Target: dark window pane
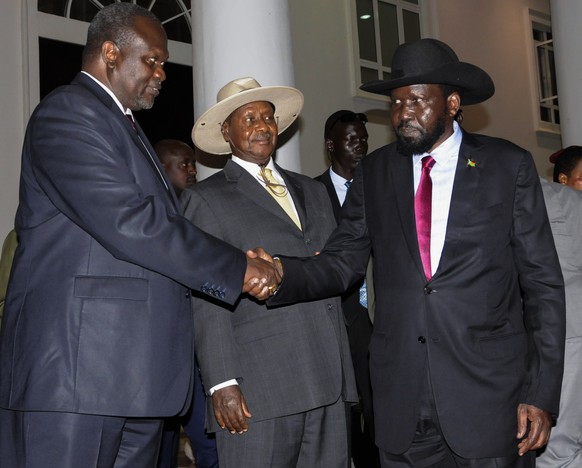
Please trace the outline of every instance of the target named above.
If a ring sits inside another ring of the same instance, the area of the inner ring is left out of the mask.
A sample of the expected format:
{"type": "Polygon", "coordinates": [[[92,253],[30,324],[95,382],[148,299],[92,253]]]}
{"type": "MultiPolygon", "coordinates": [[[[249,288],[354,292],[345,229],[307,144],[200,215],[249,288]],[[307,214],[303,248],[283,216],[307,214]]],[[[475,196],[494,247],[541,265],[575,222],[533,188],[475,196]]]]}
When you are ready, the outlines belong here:
{"type": "Polygon", "coordinates": [[[414,12],[403,10],[403,20],[404,30],[405,42],[410,42],[421,39],[420,28],[420,19],[418,14],[414,12]]]}
{"type": "Polygon", "coordinates": [[[366,60],[373,61],[373,62],[377,61],[374,22],[372,0],[357,0],[356,5],[357,11],[359,50],[360,58],[366,60]]]}
{"type": "MultiPolygon", "coordinates": [[[[137,0],[134,2],[145,8],[151,8],[151,10],[163,23],[168,35],[168,39],[187,43],[191,43],[191,31],[189,25],[189,20],[191,0],[137,0]]],[[[38,10],[42,12],[70,18],[87,22],[91,21],[100,8],[95,3],[106,6],[115,2],[117,0],[99,0],[99,3],[89,0],[38,0],[38,10]]],[[[123,0],[127,3],[133,3],[135,0],[123,0]]]]}
{"type": "MultiPolygon", "coordinates": [[[[152,8],[152,12],[161,19],[167,32],[169,39],[187,43],[191,43],[191,33],[188,24],[188,20],[184,15],[184,11],[181,4],[180,6],[177,0],[157,0],[152,8]]],[[[190,0],[184,0],[183,3],[188,11],[190,8],[190,0]]],[[[189,12],[185,13],[189,16],[189,12]]]]}
{"type": "Polygon", "coordinates": [[[545,122],[550,122],[549,111],[548,109],[544,107],[540,107],[540,119],[545,122]]]}
{"type": "Polygon", "coordinates": [[[59,16],[65,16],[65,8],[66,0],[38,0],[38,5],[37,7],[38,11],[59,16]]]}
{"type": "Polygon", "coordinates": [[[188,21],[184,15],[182,15],[170,21],[163,23],[165,29],[168,37],[171,40],[182,42],[190,44],[192,43],[191,31],[189,26],[188,21]]]}
{"type": "Polygon", "coordinates": [[[382,77],[382,79],[387,81],[391,79],[392,76],[390,72],[383,72],[382,77]]]}
{"type": "Polygon", "coordinates": [[[379,2],[378,6],[382,54],[382,64],[386,66],[390,66],[393,54],[399,44],[397,14],[396,6],[382,2],[379,2]]]}
{"type": "Polygon", "coordinates": [[[40,37],[39,40],[39,52],[40,98],[42,99],[54,89],[59,86],[67,84],[72,80],[81,68],[81,56],[84,46],[40,37]]]}
{"type": "Polygon", "coordinates": [[[361,77],[362,83],[365,83],[371,81],[377,80],[379,79],[378,72],[377,70],[364,67],[360,68],[361,73],[361,77]]]}
{"type": "MultiPolygon", "coordinates": [[[[90,22],[100,9],[90,2],[88,1],[81,1],[77,0],[72,2],[70,14],[70,18],[86,22],[90,22]]],[[[103,1],[104,6],[112,2],[103,1]]]]}
{"type": "Polygon", "coordinates": [[[418,0],[404,0],[407,1],[409,3],[413,4],[418,5],[418,0]]]}

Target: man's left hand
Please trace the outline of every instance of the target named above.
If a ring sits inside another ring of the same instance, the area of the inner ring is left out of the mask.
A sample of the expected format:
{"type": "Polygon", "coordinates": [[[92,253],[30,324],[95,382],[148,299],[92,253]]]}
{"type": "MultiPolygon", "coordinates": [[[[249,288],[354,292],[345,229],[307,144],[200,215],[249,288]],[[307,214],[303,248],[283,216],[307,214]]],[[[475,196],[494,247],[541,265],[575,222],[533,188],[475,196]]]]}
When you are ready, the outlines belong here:
{"type": "Polygon", "coordinates": [[[528,421],[530,425],[529,432],[527,432],[527,437],[520,441],[518,445],[518,449],[520,457],[530,450],[536,450],[546,445],[549,439],[552,423],[552,418],[549,412],[527,404],[519,404],[517,412],[517,427],[518,425],[517,438],[520,439],[526,435],[528,421]]]}

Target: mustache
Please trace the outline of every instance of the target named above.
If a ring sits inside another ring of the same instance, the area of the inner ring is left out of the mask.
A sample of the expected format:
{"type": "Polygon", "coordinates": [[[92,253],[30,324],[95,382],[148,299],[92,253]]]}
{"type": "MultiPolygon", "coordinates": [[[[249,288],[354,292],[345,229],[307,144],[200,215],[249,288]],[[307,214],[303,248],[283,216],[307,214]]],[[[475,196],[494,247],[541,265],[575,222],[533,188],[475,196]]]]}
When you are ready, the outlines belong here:
{"type": "Polygon", "coordinates": [[[262,133],[258,133],[255,137],[255,140],[260,141],[267,141],[271,139],[272,137],[272,136],[271,132],[260,132],[262,133]]]}
{"type": "Polygon", "coordinates": [[[409,129],[422,130],[416,126],[411,124],[410,122],[400,121],[397,127],[395,128],[398,130],[405,129],[409,129]]]}

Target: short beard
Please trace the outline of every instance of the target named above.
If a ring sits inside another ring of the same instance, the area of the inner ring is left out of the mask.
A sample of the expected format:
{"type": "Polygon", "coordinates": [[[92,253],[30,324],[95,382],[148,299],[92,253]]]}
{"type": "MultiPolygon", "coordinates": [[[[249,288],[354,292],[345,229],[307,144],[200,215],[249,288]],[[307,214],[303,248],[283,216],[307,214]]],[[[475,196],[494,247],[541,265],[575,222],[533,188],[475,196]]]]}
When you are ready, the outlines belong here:
{"type": "Polygon", "coordinates": [[[396,130],[397,142],[397,150],[402,154],[406,156],[411,156],[417,154],[422,154],[426,153],[433,148],[433,147],[445,131],[446,125],[446,115],[443,114],[435,123],[434,127],[430,130],[426,130],[420,129],[422,135],[416,139],[401,137],[398,130],[407,124],[401,122],[396,130]]]}

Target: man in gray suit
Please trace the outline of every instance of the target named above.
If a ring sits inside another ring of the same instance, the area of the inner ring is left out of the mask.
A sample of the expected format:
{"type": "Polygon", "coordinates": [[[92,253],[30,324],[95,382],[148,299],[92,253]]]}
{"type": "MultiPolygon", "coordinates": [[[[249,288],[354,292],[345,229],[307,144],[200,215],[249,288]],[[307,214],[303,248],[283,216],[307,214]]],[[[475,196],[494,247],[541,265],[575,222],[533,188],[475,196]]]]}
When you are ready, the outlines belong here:
{"type": "Polygon", "coordinates": [[[180,205],[145,135],[132,118],[132,111],[151,108],[165,78],[164,63],[168,58],[167,39],[161,23],[151,12],[132,3],[115,3],[101,10],[90,24],[81,71],[70,85],[55,90],[39,105],[30,119],[24,142],[19,204],[15,225],[19,239],[7,293],[0,343],[0,459],[3,467],[154,467],[164,418],[183,412],[192,392],[193,368],[193,323],[190,300],[190,288],[214,300],[235,304],[243,288],[266,298],[272,269],[247,259],[243,252],[201,231],[181,216],[180,205]],[[251,278],[265,278],[265,283],[251,282],[251,278]]]}
{"type": "Polygon", "coordinates": [[[564,373],[560,402],[560,415],[555,426],[552,430],[548,444],[543,453],[536,459],[536,468],[561,468],[582,466],[582,406],[580,398],[580,390],[582,386],[582,212],[582,192],[558,183],[552,183],[542,179],[542,188],[557,252],[565,283],[566,307],[566,335],[564,373]]]}
{"type": "MultiPolygon", "coordinates": [[[[351,357],[339,298],[334,298],[273,308],[254,300],[243,298],[231,307],[194,298],[194,306],[196,351],[204,384],[208,394],[207,429],[216,433],[220,468],[293,467],[347,468],[349,462],[346,403],[357,400],[351,357]]],[[[297,89],[282,86],[262,87],[252,78],[241,78],[228,83],[218,92],[218,103],[197,119],[193,131],[193,140],[198,147],[208,153],[233,155],[223,170],[184,192],[185,216],[206,231],[242,249],[262,245],[271,250],[294,256],[312,255],[321,249],[335,226],[334,214],[324,185],[309,178],[283,169],[271,160],[279,135],[296,119],[303,104],[303,96],[297,89]]]]}

